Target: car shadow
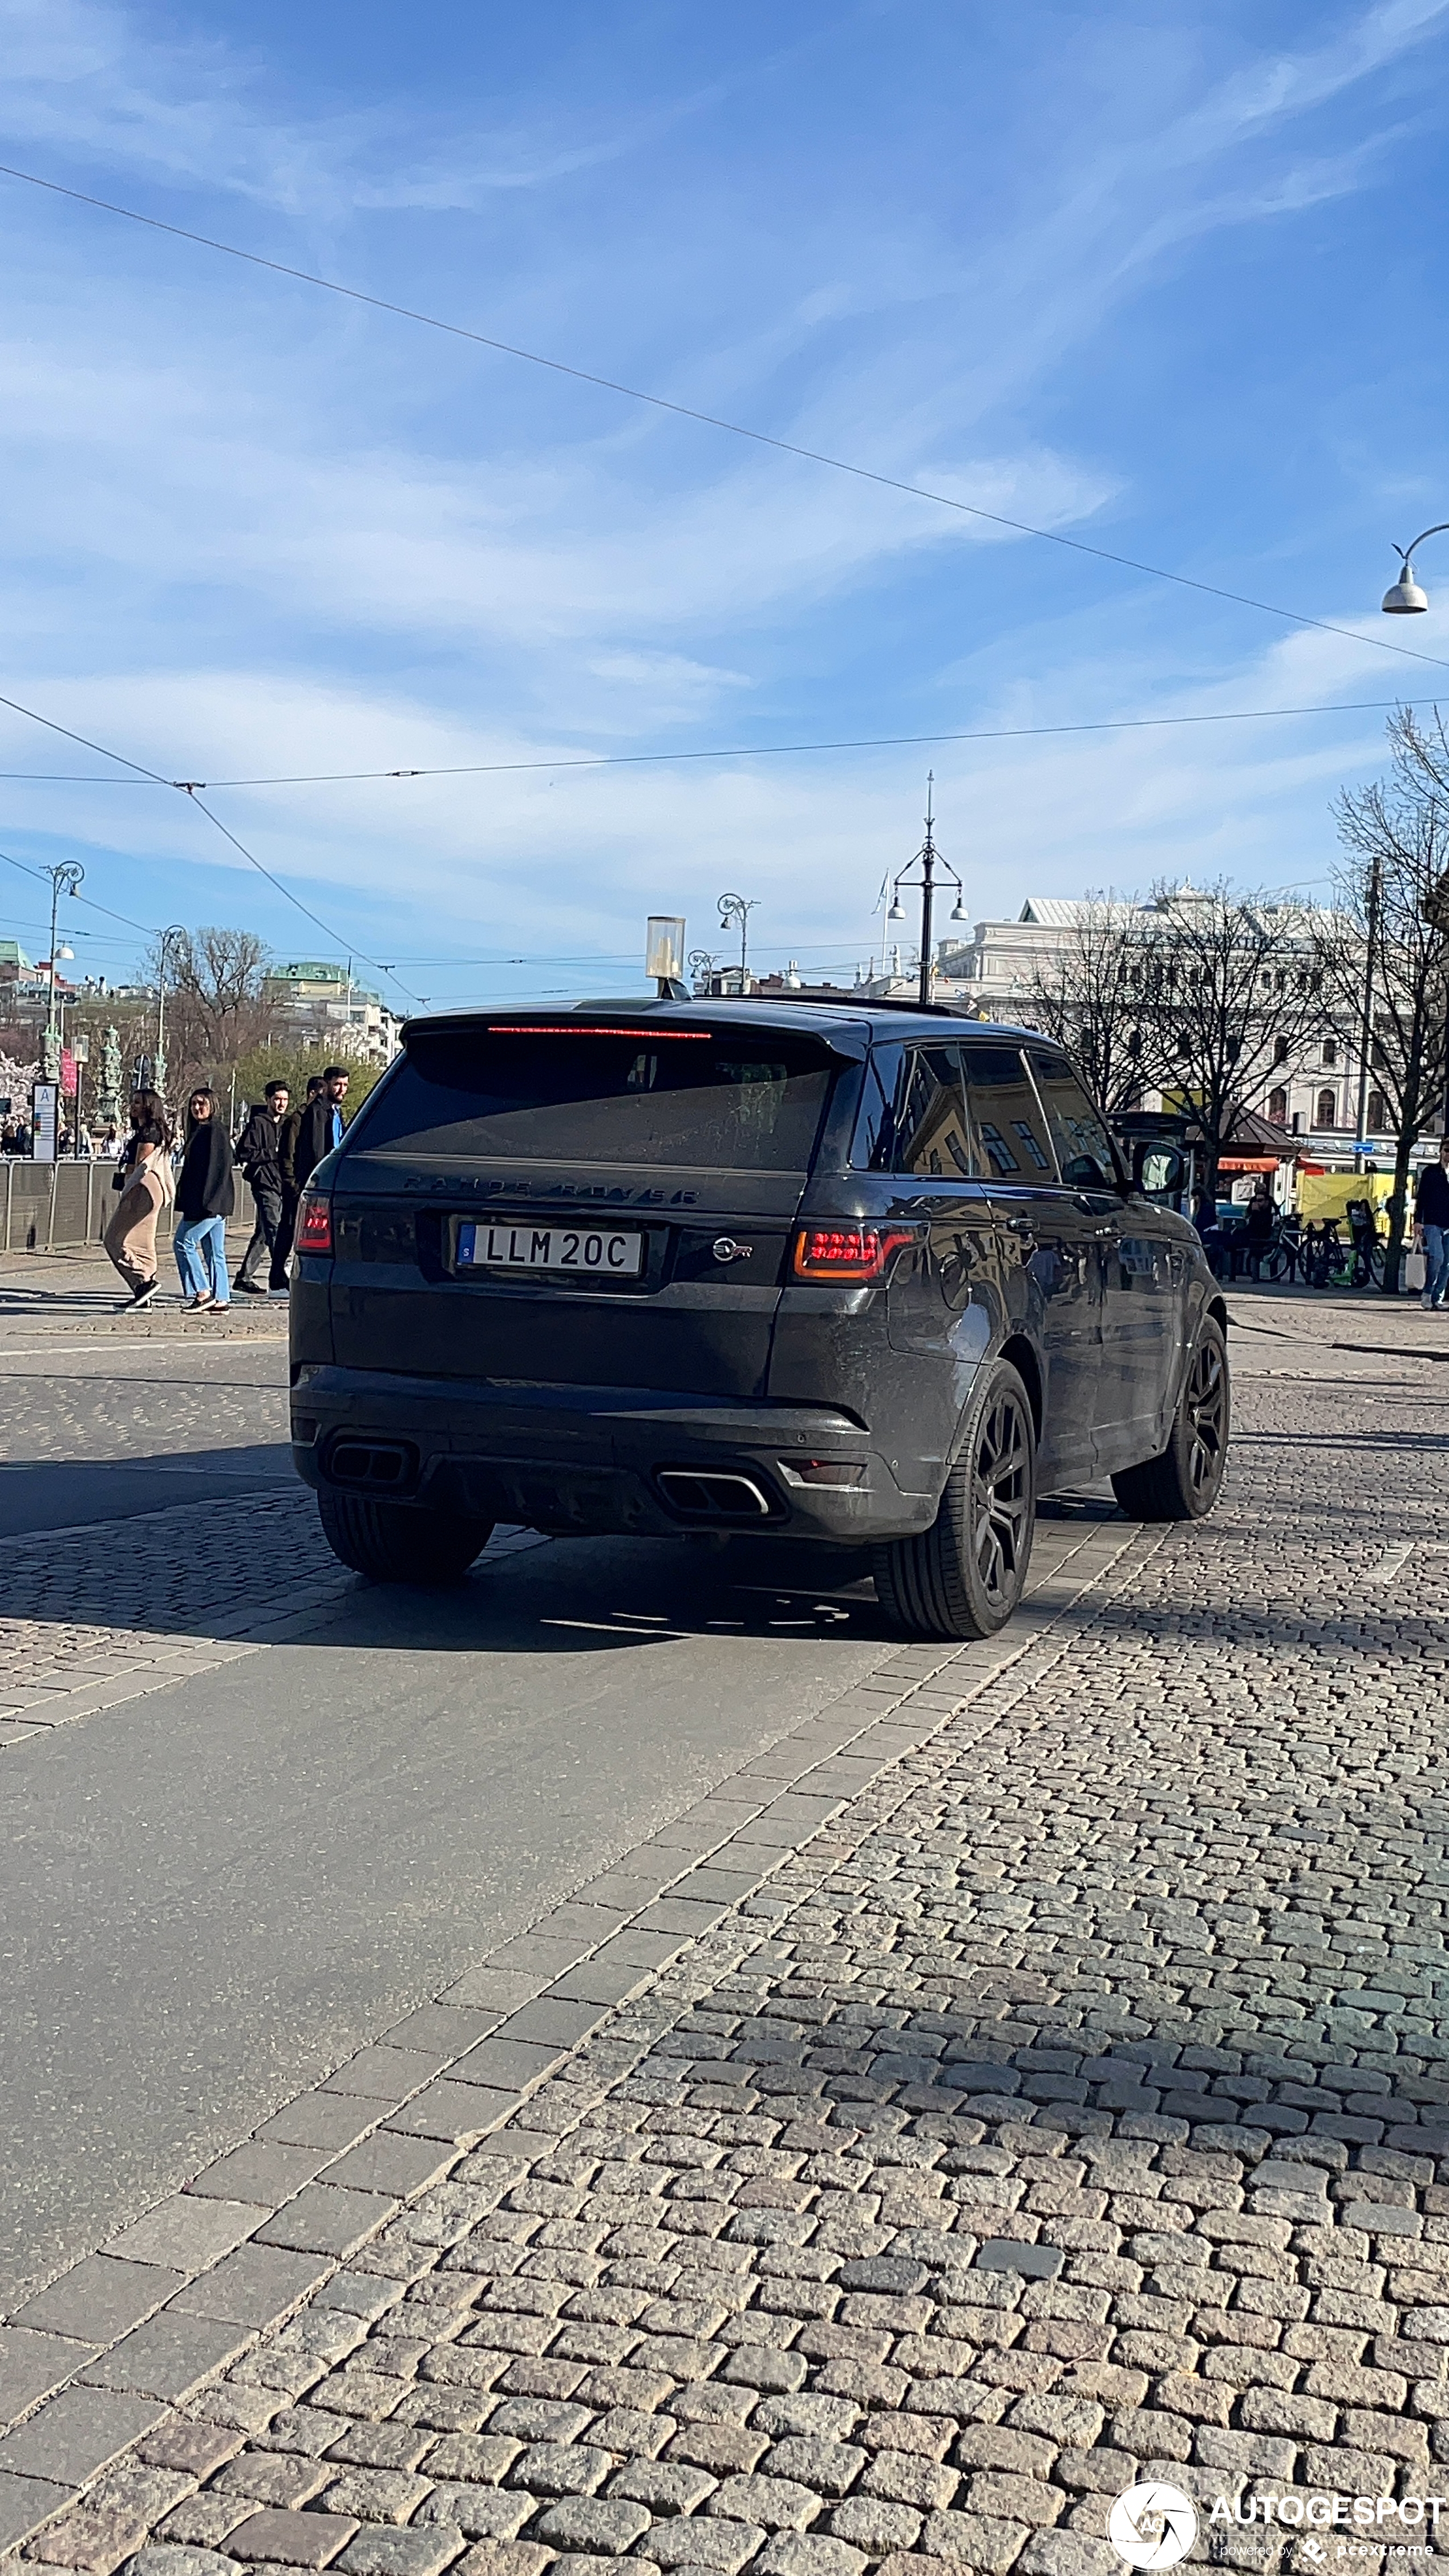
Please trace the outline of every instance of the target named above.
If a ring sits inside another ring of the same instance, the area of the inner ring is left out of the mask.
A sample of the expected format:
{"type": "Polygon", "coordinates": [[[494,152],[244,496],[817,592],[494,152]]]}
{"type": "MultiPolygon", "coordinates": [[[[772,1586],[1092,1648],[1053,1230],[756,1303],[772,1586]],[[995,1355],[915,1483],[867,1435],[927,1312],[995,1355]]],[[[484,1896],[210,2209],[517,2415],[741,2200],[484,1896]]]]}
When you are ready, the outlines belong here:
{"type": "Polygon", "coordinates": [[[186,1450],[166,1450],[106,1458],[51,1458],[0,1462],[0,1538],[11,1538],[126,1520],[137,1515],[192,1505],[204,1515],[211,1505],[248,1493],[298,1490],[288,1444],[271,1441],[186,1450]]]}

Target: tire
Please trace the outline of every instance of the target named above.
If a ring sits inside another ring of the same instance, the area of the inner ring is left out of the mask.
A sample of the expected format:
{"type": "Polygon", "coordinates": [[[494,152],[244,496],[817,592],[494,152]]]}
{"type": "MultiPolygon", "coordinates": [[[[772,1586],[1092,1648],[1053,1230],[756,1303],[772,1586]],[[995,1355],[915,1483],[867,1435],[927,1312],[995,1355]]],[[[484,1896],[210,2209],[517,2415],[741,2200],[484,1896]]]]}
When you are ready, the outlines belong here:
{"type": "Polygon", "coordinates": [[[334,1554],[347,1566],[377,1582],[408,1584],[436,1588],[460,1581],[486,1544],[493,1524],[324,1489],[317,1496],[322,1529],[334,1554]]]}
{"type": "Polygon", "coordinates": [[[1129,1517],[1146,1523],[1204,1518],[1218,1500],[1225,1472],[1231,1425],[1231,1392],[1226,1339],[1221,1325],[1211,1315],[1204,1319],[1191,1355],[1168,1446],[1159,1456],[1110,1478],[1118,1504],[1129,1517]]]}
{"type": "Polygon", "coordinates": [[[1024,1587],[1034,1537],[1036,1456],[1035,1425],[1024,1382],[1011,1364],[1000,1360],[989,1368],[971,1406],[964,1437],[932,1526],[926,1532],[879,1544],[872,1553],[877,1596],[889,1625],[910,1638],[976,1639],[995,1634],[1013,1614],[1024,1587]]]}

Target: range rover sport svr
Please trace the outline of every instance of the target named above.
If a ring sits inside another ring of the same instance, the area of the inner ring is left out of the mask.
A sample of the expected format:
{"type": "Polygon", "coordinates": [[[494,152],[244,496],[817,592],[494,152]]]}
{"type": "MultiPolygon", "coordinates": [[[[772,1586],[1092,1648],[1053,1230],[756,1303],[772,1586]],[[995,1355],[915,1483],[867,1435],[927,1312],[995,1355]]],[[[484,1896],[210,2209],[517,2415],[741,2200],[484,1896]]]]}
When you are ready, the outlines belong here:
{"type": "Polygon", "coordinates": [[[292,1447],[336,1555],[374,1580],[457,1580],[500,1520],[559,1534],[747,1532],[870,1548],[881,1609],[901,1634],[960,1638],[990,1634],[1012,1614],[1027,1574],[1037,1498],[1107,1477],[1129,1516],[1194,1520],[1212,1508],[1225,1474],[1230,1407],[1225,1308],[1192,1226],[1135,1185],[1067,1056],[1042,1037],[933,1010],[843,1001],[666,1001],[420,1017],[341,1144],[315,1172],[302,1204],[291,1303],[292,1447]]]}

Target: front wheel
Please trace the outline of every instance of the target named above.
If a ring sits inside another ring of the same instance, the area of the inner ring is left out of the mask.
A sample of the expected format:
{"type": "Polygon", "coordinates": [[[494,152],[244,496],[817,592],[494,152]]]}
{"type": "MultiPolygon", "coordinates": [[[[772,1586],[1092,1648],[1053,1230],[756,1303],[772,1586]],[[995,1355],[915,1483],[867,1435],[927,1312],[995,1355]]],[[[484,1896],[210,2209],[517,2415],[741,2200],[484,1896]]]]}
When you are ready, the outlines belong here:
{"type": "Polygon", "coordinates": [[[493,1524],[323,1488],[317,1496],[322,1529],[334,1554],[347,1566],[377,1582],[439,1587],[459,1581],[486,1545],[493,1524]]]}
{"type": "Polygon", "coordinates": [[[1205,1516],[1217,1501],[1225,1474],[1230,1430],[1231,1398],[1226,1336],[1216,1318],[1205,1316],[1190,1362],[1167,1446],[1158,1457],[1111,1476],[1116,1501],[1130,1518],[1147,1522],[1194,1520],[1205,1516]]]}
{"type": "Polygon", "coordinates": [[[877,1545],[873,1564],[878,1600],[892,1628],[908,1637],[971,1639],[993,1635],[1009,1620],[1021,1597],[1030,1560],[1035,1518],[1035,1427],[1022,1377],[1004,1360],[984,1372],[984,1382],[973,1399],[966,1432],[933,1523],[926,1532],[877,1545]]]}

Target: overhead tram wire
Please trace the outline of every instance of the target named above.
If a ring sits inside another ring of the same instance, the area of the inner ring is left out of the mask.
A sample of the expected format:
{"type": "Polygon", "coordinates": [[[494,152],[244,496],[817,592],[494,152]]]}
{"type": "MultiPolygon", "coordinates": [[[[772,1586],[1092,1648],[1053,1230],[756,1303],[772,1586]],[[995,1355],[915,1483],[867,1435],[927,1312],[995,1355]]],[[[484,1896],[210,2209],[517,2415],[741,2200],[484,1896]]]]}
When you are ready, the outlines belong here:
{"type": "Polygon", "coordinates": [[[296,909],[316,927],[386,979],[391,980],[414,1004],[423,1000],[389,968],[359,948],[307,906],[203,803],[198,790],[205,782],[181,779],[169,780],[153,770],[87,738],[7,696],[0,696],[0,704],[110,760],[142,778],[184,794],[224,838],[296,909]]]}
{"type": "MultiPolygon", "coordinates": [[[[763,746],[728,746],[686,750],[603,755],[568,754],[553,759],[398,768],[367,772],[310,773],[185,781],[167,780],[148,770],[133,778],[95,778],[85,774],[0,772],[0,780],[118,787],[152,783],[185,790],[195,798],[198,789],[243,789],[329,783],[375,783],[425,778],[520,774],[576,769],[766,758],[895,747],[917,747],[1100,734],[1132,730],[1165,729],[1390,710],[1430,703],[1399,698],[1392,701],[1351,702],[1154,717],[1107,719],[1052,725],[987,728],[943,733],[839,739],[763,746]]],[[[0,705],[15,707],[17,702],[0,696],[0,705]]]]}
{"type": "Polygon", "coordinates": [[[1332,633],[1407,658],[1449,669],[1449,662],[1375,635],[1365,634],[1094,545],[1085,540],[1043,528],[744,425],[500,339],[151,216],[10,165],[0,164],[0,175],[287,278],[697,424],[1040,541],[1307,628],[1332,633]]]}

